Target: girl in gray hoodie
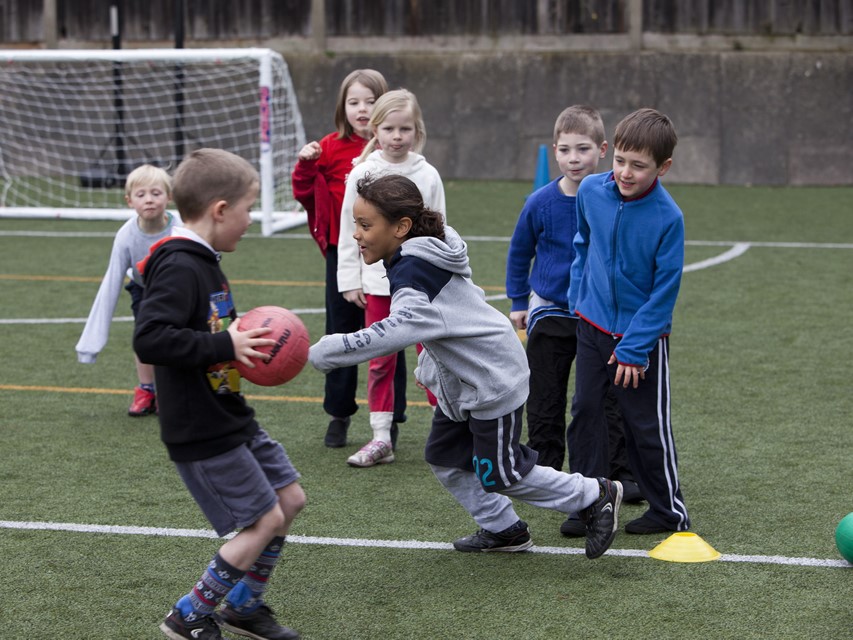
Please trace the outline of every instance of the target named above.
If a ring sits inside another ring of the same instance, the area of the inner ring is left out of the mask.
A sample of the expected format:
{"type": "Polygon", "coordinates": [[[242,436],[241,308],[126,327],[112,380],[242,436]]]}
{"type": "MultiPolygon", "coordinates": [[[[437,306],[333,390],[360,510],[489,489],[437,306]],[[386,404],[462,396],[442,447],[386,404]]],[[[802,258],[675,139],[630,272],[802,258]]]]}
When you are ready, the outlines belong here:
{"type": "Polygon", "coordinates": [[[424,455],[437,479],[473,517],[480,530],[453,542],[457,551],[524,551],[532,546],[528,525],[517,516],[509,497],[567,514],[578,513],[587,526],[586,555],[593,559],[605,553],[615,536],[623,486],[618,482],[569,474],[536,464],[537,453],[520,443],[523,409],[528,393],[529,370],[524,350],[508,318],[486,302],[483,290],[472,282],[466,244],[452,228],[444,224],[442,214],[426,208],[417,185],[403,175],[386,175],[374,178],[368,175],[359,180],[354,208],[355,228],[354,236],[365,264],[385,263],[392,297],[389,316],[356,333],[326,335],[309,350],[311,365],[323,372],[393,353],[419,342],[424,346],[414,374],[419,385],[434,393],[438,401],[424,455]]]}

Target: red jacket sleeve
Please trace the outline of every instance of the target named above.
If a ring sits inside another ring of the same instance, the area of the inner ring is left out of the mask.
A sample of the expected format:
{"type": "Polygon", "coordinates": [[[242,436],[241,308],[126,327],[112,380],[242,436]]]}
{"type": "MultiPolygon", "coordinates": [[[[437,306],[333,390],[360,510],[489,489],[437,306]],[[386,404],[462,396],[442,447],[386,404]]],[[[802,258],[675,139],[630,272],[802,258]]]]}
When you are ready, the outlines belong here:
{"type": "Polygon", "coordinates": [[[324,177],[318,169],[318,161],[304,162],[298,160],[292,175],[292,184],[294,196],[305,208],[308,219],[309,230],[324,257],[329,243],[329,228],[333,205],[333,201],[324,177]]]}

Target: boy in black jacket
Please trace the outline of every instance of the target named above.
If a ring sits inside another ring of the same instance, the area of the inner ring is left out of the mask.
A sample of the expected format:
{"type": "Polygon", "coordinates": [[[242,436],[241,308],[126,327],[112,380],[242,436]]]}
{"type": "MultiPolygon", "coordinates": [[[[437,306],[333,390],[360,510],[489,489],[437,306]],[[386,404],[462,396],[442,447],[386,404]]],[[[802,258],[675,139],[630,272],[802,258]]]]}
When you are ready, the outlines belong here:
{"type": "Polygon", "coordinates": [[[251,366],[250,357],[264,357],[256,348],[274,343],[263,336],[269,329],[238,330],[239,323],[227,279],[219,267],[220,252],[232,252],[251,222],[250,212],[259,192],[258,174],[248,162],[226,151],[202,148],[187,156],[174,175],[173,196],[185,226],[152,247],[150,255],[138,265],[145,281],[145,295],[139,312],[133,346],[141,361],[154,365],[162,439],[186,486],[220,537],[236,530],[240,531],[222,546],[189,593],[179,599],[159,628],[168,638],[221,639],[220,628],[253,638],[276,640],[300,638],[296,632],[277,623],[263,598],[269,576],[278,561],[290,524],[305,504],[305,494],[297,481],[299,476],[283,448],[260,427],[240,391],[240,376],[231,364],[235,359],[251,366]]]}

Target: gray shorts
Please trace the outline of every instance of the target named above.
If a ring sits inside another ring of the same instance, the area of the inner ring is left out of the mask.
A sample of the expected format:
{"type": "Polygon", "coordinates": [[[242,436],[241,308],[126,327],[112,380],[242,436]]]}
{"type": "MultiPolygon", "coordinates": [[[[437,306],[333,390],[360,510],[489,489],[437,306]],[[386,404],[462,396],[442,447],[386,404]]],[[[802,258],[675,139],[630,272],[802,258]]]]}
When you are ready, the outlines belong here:
{"type": "Polygon", "coordinates": [[[247,443],[217,456],[197,461],[175,463],[178,472],[193,497],[219,536],[224,536],[233,531],[249,526],[274,507],[278,500],[276,491],[297,481],[300,477],[280,443],[271,439],[264,429],[260,428],[254,438],[247,443]]]}

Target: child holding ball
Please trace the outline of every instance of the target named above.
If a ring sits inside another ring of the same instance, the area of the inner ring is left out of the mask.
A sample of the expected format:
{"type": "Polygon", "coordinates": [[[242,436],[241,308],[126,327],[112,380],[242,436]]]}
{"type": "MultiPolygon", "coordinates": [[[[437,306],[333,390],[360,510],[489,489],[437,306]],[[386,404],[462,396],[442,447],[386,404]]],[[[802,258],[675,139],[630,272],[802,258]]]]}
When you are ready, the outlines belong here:
{"type": "Polygon", "coordinates": [[[426,208],[419,187],[405,176],[392,174],[360,179],[354,204],[355,230],[353,236],[366,265],[385,264],[391,293],[390,314],[360,332],[325,336],[309,350],[309,361],[322,372],[393,353],[419,342],[423,345],[415,375],[420,385],[434,392],[438,402],[424,455],[437,479],[474,518],[481,530],[453,542],[459,552],[522,551],[533,545],[527,525],[515,512],[510,497],[567,514],[577,512],[587,526],[586,555],[593,559],[607,551],[615,536],[623,488],[619,482],[567,473],[535,464],[535,453],[520,443],[524,403],[527,397],[529,372],[525,352],[508,318],[486,302],[483,290],[472,283],[466,244],[453,229],[445,225],[442,213],[426,208]]]}
{"type": "Polygon", "coordinates": [[[139,268],[146,286],[134,338],[134,349],[144,361],[153,363],[161,394],[159,416],[161,437],[172,463],[201,510],[220,537],[236,531],[219,549],[186,594],[179,598],[159,628],[171,640],[190,639],[222,640],[221,628],[245,637],[298,640],[299,633],[278,623],[264,598],[271,574],[278,564],[291,523],[304,506],[306,497],[298,481],[299,476],[284,448],[260,426],[240,390],[240,376],[232,363],[236,360],[252,368],[251,359],[265,357],[257,348],[273,346],[268,326],[241,331],[231,289],[220,265],[221,252],[232,252],[251,223],[251,209],[259,193],[259,175],[247,160],[219,149],[196,149],[181,162],[174,177],[174,198],[186,225],[156,245],[139,268]]]}
{"type": "MultiPolygon", "coordinates": [[[[114,240],[108,267],[100,286],[76,348],[79,363],[93,364],[107,342],[112,319],[125,278],[130,280],[124,287],[130,294],[132,314],[136,317],[143,291],[141,277],[135,269],[136,263],[144,257],[155,242],[170,235],[174,226],[181,225],[181,218],[165,210],[171,198],[171,179],[165,170],[146,163],[133,170],[126,179],[125,201],[136,212],[118,231],[114,240]]],[[[157,409],[153,367],[134,357],[139,385],[134,390],[134,397],[127,413],[132,417],[139,417],[155,413],[157,409]]]]}

